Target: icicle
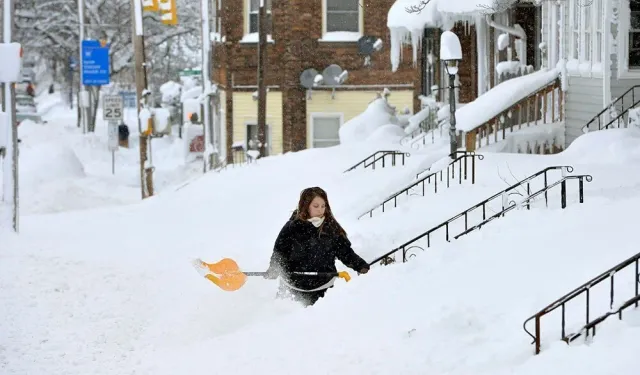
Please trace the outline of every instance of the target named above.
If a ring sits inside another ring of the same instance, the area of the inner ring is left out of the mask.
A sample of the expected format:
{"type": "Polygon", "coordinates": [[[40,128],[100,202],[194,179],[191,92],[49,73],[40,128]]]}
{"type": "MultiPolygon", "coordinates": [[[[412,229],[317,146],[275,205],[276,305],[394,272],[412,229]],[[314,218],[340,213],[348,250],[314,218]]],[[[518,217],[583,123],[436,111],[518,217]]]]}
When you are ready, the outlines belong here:
{"type": "Polygon", "coordinates": [[[412,30],[411,33],[412,54],[413,58],[413,63],[414,69],[417,65],[417,58],[418,60],[417,54],[418,50],[421,45],[422,39],[422,35],[423,31],[421,30],[412,30]]]}

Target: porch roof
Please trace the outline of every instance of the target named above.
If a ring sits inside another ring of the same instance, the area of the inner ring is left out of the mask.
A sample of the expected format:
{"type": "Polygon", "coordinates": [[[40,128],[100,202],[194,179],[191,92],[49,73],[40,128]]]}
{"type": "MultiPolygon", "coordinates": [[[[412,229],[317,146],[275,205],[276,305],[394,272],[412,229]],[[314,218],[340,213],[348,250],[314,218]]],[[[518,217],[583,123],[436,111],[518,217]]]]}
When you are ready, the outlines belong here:
{"type": "Polygon", "coordinates": [[[390,31],[391,41],[391,52],[392,72],[397,70],[401,57],[402,42],[410,38],[413,49],[413,63],[417,62],[417,51],[424,28],[430,27],[434,28],[438,27],[447,30],[452,28],[456,21],[466,21],[470,23],[475,23],[477,19],[485,15],[503,11],[512,5],[518,0],[396,0],[388,12],[387,25],[390,31]],[[422,3],[427,3],[420,12],[409,13],[405,10],[411,6],[418,6],[422,3]]]}

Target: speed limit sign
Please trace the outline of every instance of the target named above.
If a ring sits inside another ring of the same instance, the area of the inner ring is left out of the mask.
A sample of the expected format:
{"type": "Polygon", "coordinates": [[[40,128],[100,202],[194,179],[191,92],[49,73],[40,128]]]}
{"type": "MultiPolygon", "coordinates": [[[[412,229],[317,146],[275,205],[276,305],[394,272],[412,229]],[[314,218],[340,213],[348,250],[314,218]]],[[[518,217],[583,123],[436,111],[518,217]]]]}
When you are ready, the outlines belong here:
{"type": "Polygon", "coordinates": [[[124,106],[124,102],[122,96],[117,95],[104,96],[103,107],[103,119],[107,121],[122,121],[123,117],[124,106]]]}

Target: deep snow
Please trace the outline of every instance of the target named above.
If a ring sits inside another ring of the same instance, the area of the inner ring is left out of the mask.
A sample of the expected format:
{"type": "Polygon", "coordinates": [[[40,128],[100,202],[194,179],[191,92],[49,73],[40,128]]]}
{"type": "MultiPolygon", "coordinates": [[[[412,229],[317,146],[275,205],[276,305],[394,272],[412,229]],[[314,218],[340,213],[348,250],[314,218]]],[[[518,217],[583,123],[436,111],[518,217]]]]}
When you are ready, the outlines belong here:
{"type": "MultiPolygon", "coordinates": [[[[378,149],[399,149],[398,143],[366,143],[311,150],[266,158],[256,164],[201,176],[175,192],[182,168],[165,146],[168,176],[163,194],[139,203],[135,198],[135,157],[119,178],[102,171],[110,157],[102,136],[62,135],[70,130],[55,124],[38,142],[55,137],[66,140],[57,150],[72,150],[83,165],[84,176],[72,166],[67,178],[76,182],[98,173],[93,185],[102,194],[86,201],[85,210],[23,216],[21,235],[0,232],[0,367],[3,374],[160,374],[213,373],[325,374],[341,372],[364,374],[579,374],[632,373],[640,346],[636,339],[640,320],[636,312],[620,322],[612,318],[601,326],[592,345],[567,345],[558,340],[559,320],[544,320],[543,353],[536,357],[521,324],[527,317],[578,285],[637,252],[633,215],[640,206],[640,132],[635,129],[594,132],[581,137],[565,152],[554,157],[489,153],[477,164],[478,182],[441,190],[437,195],[413,196],[396,209],[357,221],[357,217],[378,201],[410,182],[427,158],[436,161],[446,153],[447,144],[431,145],[422,153],[412,152],[404,167],[341,172],[378,149]],[[550,192],[550,209],[537,202],[531,211],[517,210],[476,232],[449,243],[439,241],[407,263],[376,268],[346,284],[341,280],[313,307],[305,309],[292,302],[273,299],[277,283],[253,277],[239,292],[223,292],[194,272],[189,261],[197,256],[211,262],[230,256],[245,270],[265,270],[276,235],[294,207],[301,188],[318,185],[326,189],[337,217],[346,228],[357,252],[370,260],[526,176],[549,165],[574,165],[574,174],[591,174],[595,180],[585,186],[585,204],[578,204],[575,184],[568,187],[569,209],[558,209],[559,189],[550,192]]],[[[39,201],[54,200],[64,206],[81,200],[59,180],[50,180],[61,185],[60,190],[39,188],[39,201]]],[[[594,314],[608,310],[607,290],[593,297],[594,314]]],[[[568,314],[568,329],[577,329],[584,313],[577,307],[568,314]]],[[[620,293],[628,293],[632,284],[620,280],[620,293]]],[[[36,199],[23,192],[23,206],[36,199]]]]}

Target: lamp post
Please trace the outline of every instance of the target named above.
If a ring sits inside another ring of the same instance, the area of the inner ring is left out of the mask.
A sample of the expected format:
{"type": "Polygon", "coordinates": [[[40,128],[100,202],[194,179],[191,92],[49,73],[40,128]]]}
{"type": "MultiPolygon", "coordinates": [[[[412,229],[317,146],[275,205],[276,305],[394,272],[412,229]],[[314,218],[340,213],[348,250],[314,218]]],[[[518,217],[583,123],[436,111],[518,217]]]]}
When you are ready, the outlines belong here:
{"type": "Polygon", "coordinates": [[[455,159],[455,153],[458,148],[456,132],[455,104],[456,100],[455,95],[455,77],[458,72],[458,64],[462,59],[462,53],[459,39],[456,34],[450,31],[446,31],[441,34],[440,41],[440,58],[444,63],[445,70],[449,76],[449,93],[450,115],[450,127],[449,131],[450,137],[450,150],[451,158],[455,159]]]}

